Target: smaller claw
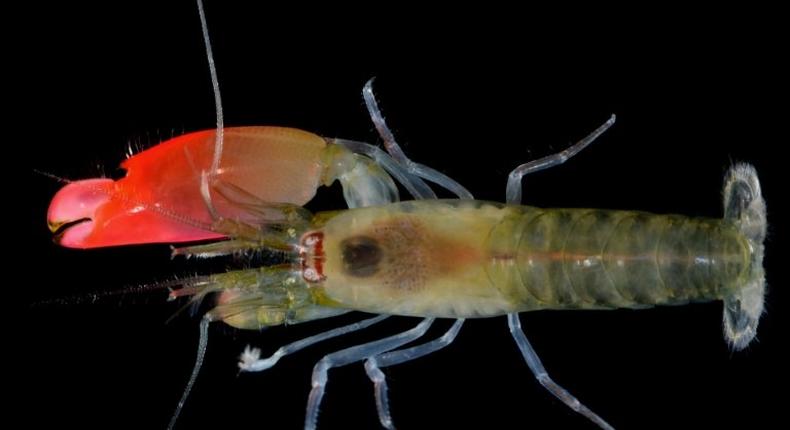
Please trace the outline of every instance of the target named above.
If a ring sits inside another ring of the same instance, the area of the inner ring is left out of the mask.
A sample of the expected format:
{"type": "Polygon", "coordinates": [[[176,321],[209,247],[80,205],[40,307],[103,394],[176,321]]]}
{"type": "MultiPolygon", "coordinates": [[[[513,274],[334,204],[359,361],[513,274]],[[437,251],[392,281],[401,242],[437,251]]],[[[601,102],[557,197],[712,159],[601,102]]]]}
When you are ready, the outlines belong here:
{"type": "Polygon", "coordinates": [[[261,354],[261,350],[258,348],[254,348],[248,345],[247,345],[244,350],[240,357],[238,365],[241,371],[248,371],[252,366],[256,362],[260,359],[261,354]]]}

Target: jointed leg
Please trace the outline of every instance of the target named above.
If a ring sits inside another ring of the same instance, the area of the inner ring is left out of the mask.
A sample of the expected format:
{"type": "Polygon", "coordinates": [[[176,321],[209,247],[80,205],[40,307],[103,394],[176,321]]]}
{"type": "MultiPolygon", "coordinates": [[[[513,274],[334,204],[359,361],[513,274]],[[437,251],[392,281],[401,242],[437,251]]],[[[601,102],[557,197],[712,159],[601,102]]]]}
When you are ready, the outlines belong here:
{"type": "Polygon", "coordinates": [[[385,148],[395,161],[402,166],[411,174],[434,183],[448,190],[462,199],[473,199],[472,194],[456,181],[430,167],[414,162],[407,157],[396,141],[393,134],[387,125],[379,108],[372,90],[373,77],[365,85],[363,89],[363,96],[370,115],[371,119],[383,140],[385,148]]]}
{"type": "Polygon", "coordinates": [[[204,317],[201,321],[199,328],[200,330],[200,335],[198,349],[195,363],[191,374],[187,384],[168,425],[167,429],[172,430],[175,426],[176,422],[185,403],[194,385],[203,363],[207,347],[208,331],[208,327],[211,320],[204,317]]]}
{"type": "Polygon", "coordinates": [[[260,349],[247,346],[241,356],[238,366],[242,372],[259,372],[267,369],[273,366],[284,356],[298,351],[319,342],[352,332],[366,328],[387,318],[389,315],[382,315],[333,329],[286,345],[280,348],[269,357],[265,359],[260,359],[260,349]]]}
{"type": "Polygon", "coordinates": [[[521,204],[522,187],[521,182],[522,177],[528,174],[556,166],[563,163],[586,147],[610,127],[614,124],[616,118],[613,114],[604,124],[577,143],[570,147],[560,152],[525,163],[514,169],[509,175],[506,192],[506,202],[509,204],[521,204]]]}
{"type": "Polygon", "coordinates": [[[366,371],[370,379],[374,384],[374,388],[377,407],[379,418],[382,426],[387,429],[394,430],[394,427],[390,413],[387,394],[388,388],[385,375],[380,368],[394,365],[419,358],[434,352],[445,347],[454,341],[464,322],[464,319],[458,319],[446,333],[439,338],[427,343],[404,349],[385,353],[368,358],[365,364],[366,371]]]}
{"type": "Polygon", "coordinates": [[[344,349],[327,355],[315,365],[312,377],[312,389],[309,396],[305,422],[305,430],[314,430],[316,426],[319,407],[328,381],[328,372],[331,368],[347,365],[399,347],[424,335],[433,322],[435,318],[425,318],[416,327],[404,332],[378,340],[344,349]]]}
{"type": "Polygon", "coordinates": [[[396,161],[388,154],[376,146],[364,142],[335,138],[334,143],[342,145],[354,152],[365,155],[371,158],[392,176],[397,182],[401,183],[414,198],[418,200],[425,199],[435,199],[437,197],[431,188],[423,181],[418,177],[412,174],[403,166],[396,161]]]}
{"type": "Polygon", "coordinates": [[[591,420],[603,429],[614,430],[614,428],[584,405],[566,390],[554,382],[548,374],[536,353],[527,339],[521,327],[518,313],[508,314],[508,322],[511,333],[528,366],[540,384],[570,408],[591,420]]]}

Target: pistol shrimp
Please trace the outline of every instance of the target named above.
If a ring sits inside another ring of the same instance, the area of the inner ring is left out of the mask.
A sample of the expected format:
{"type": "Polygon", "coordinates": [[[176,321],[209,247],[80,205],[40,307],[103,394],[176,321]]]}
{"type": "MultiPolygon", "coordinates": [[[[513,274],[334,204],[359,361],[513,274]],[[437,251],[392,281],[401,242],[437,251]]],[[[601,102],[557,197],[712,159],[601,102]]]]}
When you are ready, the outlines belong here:
{"type": "Polygon", "coordinates": [[[387,151],[361,142],[324,138],[307,132],[281,128],[223,128],[217,78],[213,76],[218,112],[218,130],[186,134],[127,159],[127,177],[118,181],[103,179],[78,181],[64,187],[53,200],[48,220],[63,246],[86,248],[144,243],[174,243],[231,238],[220,242],[176,248],[176,254],[206,257],[257,248],[271,248],[287,254],[286,265],[212,275],[185,281],[175,295],[219,293],[218,305],[200,323],[201,340],[195,376],[206,351],[209,321],[221,321],[244,330],[320,319],[355,310],[381,315],[289,343],[266,359],[256,347],[244,350],[239,366],[245,373],[265,370],[290,353],[332,337],[369,327],[391,314],[425,318],[409,331],[326,355],[314,368],[304,428],[315,428],[324,388],[329,386],[329,368],[360,362],[375,386],[376,407],[382,427],[393,428],[398,414],[390,415],[384,369],[432,353],[451,344],[467,318],[503,316],[526,364],[540,383],[561,402],[605,429],[610,424],[550,378],[523,332],[517,313],[530,310],[635,308],[709,300],[724,300],[725,337],[737,350],[745,347],[754,336],[763,304],[762,242],[765,232],[765,211],[755,171],[744,164],[732,169],[725,180],[724,220],[700,219],[622,211],[541,209],[521,206],[521,180],[524,175],[562,163],[589,144],[614,123],[614,117],[566,151],[519,166],[508,177],[505,204],[472,200],[469,192],[453,180],[406,157],[378,111],[369,82],[364,89],[365,100],[387,151]],[[312,214],[302,208],[320,187],[339,180],[350,210],[312,214]],[[443,336],[407,346],[422,337],[437,317],[455,320],[443,336]],[[435,183],[456,194],[460,200],[438,200],[426,181],[435,183]],[[415,200],[398,203],[397,181],[415,200]],[[138,192],[151,184],[163,185],[144,197],[138,192]],[[180,184],[158,174],[186,178],[180,184]],[[695,255],[694,262],[678,255],[695,255]]]}

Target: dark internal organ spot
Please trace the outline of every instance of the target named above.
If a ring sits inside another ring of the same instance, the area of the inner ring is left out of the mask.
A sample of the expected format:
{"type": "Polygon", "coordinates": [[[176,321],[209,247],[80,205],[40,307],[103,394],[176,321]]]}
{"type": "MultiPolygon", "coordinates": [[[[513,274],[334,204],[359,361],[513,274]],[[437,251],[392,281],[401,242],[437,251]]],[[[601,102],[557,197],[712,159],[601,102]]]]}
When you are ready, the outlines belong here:
{"type": "Polygon", "coordinates": [[[378,243],[375,239],[365,236],[356,236],[342,241],[340,245],[343,259],[344,271],[348,274],[357,277],[368,277],[376,274],[379,270],[379,263],[381,262],[383,253],[378,243]]]}

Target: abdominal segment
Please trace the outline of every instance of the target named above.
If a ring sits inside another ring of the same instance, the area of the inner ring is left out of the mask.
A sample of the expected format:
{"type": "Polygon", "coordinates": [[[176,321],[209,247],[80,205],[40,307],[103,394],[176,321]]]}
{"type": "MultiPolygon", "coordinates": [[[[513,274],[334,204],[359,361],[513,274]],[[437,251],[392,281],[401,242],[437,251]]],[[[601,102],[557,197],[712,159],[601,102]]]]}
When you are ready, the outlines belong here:
{"type": "Polygon", "coordinates": [[[688,302],[719,299],[738,284],[739,277],[748,270],[748,244],[734,226],[724,220],[667,215],[655,215],[641,212],[574,209],[533,209],[525,213],[518,227],[517,271],[521,297],[528,308],[634,308],[666,304],[683,304],[688,302]]]}

